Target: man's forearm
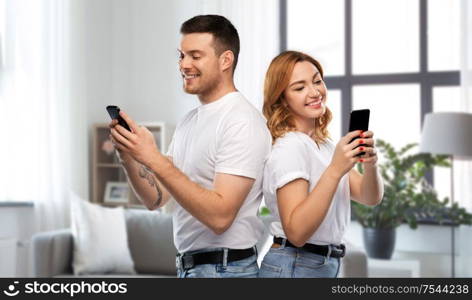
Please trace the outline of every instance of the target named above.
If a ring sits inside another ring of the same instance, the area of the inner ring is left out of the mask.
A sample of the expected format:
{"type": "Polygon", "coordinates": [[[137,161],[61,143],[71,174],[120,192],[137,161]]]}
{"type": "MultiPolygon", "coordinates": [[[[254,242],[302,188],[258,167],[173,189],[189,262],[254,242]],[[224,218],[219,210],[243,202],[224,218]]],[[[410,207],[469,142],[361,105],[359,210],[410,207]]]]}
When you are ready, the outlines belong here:
{"type": "Polygon", "coordinates": [[[169,161],[161,157],[155,160],[151,168],[155,175],[168,191],[181,206],[201,222],[217,233],[225,230],[228,219],[232,217],[232,213],[228,206],[224,204],[223,197],[215,191],[204,188],[192,181],[169,161]]]}
{"type": "Polygon", "coordinates": [[[148,209],[153,210],[163,205],[166,201],[168,197],[164,190],[155,177],[146,167],[134,161],[126,163],[123,163],[123,166],[127,175],[128,180],[134,191],[138,196],[140,200],[148,209]]]}

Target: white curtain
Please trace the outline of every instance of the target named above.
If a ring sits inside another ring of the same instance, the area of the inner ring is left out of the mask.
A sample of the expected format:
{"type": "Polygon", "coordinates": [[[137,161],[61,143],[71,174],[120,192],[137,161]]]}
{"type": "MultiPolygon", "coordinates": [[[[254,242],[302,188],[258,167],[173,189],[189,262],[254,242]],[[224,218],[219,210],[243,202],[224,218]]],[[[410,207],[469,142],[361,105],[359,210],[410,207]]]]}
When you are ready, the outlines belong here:
{"type": "Polygon", "coordinates": [[[240,53],[237,67],[235,75],[235,80],[236,88],[239,90],[261,111],[263,103],[263,86],[265,74],[271,61],[279,52],[279,1],[275,0],[200,0],[200,14],[216,14],[223,15],[231,21],[238,31],[240,38],[240,53]]]}
{"type": "Polygon", "coordinates": [[[70,133],[69,118],[70,114],[68,38],[69,0],[1,0],[3,5],[4,17],[2,26],[3,32],[3,40],[0,99],[0,126],[2,130],[0,152],[0,201],[34,201],[38,230],[48,230],[69,226],[68,198],[71,170],[70,144],[73,137],[70,133]]]}

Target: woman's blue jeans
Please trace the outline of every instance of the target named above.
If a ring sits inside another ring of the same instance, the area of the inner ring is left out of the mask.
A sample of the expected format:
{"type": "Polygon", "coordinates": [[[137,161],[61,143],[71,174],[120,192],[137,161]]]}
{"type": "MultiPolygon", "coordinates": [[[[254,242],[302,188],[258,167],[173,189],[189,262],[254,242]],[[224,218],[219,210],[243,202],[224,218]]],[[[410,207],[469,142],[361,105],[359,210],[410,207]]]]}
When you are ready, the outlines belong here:
{"type": "Polygon", "coordinates": [[[309,252],[301,248],[288,247],[281,244],[279,248],[270,248],[270,249],[262,261],[259,273],[259,277],[266,278],[336,278],[339,272],[340,264],[340,258],[335,258],[321,255],[309,252]]]}

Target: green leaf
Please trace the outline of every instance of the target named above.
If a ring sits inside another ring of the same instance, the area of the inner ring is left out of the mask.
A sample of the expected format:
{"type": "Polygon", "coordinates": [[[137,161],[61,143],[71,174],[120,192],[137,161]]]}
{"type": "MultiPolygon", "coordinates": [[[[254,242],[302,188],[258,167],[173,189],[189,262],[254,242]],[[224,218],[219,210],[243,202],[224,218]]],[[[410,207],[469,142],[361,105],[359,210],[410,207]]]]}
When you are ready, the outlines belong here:
{"type": "Polygon", "coordinates": [[[270,215],[270,211],[267,207],[263,206],[260,208],[259,215],[262,216],[266,216],[270,215]]]}

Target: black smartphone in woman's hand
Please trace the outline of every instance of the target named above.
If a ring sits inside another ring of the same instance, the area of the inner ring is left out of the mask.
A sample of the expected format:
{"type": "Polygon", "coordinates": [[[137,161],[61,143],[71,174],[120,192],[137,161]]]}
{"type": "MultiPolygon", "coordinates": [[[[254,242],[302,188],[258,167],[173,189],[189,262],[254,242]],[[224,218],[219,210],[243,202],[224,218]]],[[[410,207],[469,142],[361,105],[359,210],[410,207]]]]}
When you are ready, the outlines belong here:
{"type": "Polygon", "coordinates": [[[131,131],[130,127],[128,125],[123,118],[119,115],[120,109],[118,106],[112,105],[110,105],[106,107],[106,109],[112,119],[116,119],[118,120],[118,124],[120,125],[129,131],[131,131]]]}
{"type": "MultiPolygon", "coordinates": [[[[361,110],[353,110],[350,115],[349,129],[349,133],[350,132],[358,130],[367,131],[369,127],[370,110],[368,109],[363,109],[361,110]]],[[[361,156],[365,154],[365,152],[362,152],[355,156],[361,156]]],[[[350,143],[354,140],[359,138],[358,136],[350,141],[350,143]]],[[[363,144],[361,145],[358,146],[365,146],[363,147],[367,146],[363,144]]]]}

